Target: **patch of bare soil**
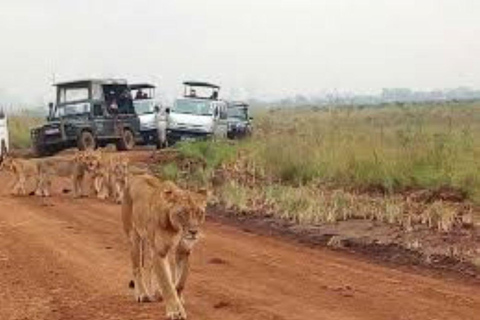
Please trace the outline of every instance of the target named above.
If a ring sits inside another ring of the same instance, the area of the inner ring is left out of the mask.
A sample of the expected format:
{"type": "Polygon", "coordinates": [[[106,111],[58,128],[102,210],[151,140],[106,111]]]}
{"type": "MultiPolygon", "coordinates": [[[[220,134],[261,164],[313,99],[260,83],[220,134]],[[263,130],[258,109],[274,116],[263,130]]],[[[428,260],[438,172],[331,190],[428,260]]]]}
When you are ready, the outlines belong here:
{"type": "MultiPolygon", "coordinates": [[[[312,320],[328,319],[343,320],[422,320],[426,319],[453,320],[476,320],[480,311],[480,288],[476,284],[449,277],[438,278],[429,270],[422,274],[389,268],[351,255],[318,248],[313,249],[279,238],[253,234],[212,220],[211,215],[204,226],[204,235],[192,255],[191,271],[186,290],[186,307],[190,319],[199,320],[263,320],[267,319],[312,320]]],[[[128,286],[131,275],[127,240],[122,230],[119,206],[90,199],[73,199],[61,192],[65,184],[58,184],[53,191],[49,206],[44,206],[41,199],[34,197],[11,197],[7,186],[9,177],[0,173],[0,285],[0,320],[60,320],[127,319],[131,320],[164,319],[164,302],[141,304],[134,301],[128,286]]]]}
{"type": "MultiPolygon", "coordinates": [[[[186,290],[186,306],[190,319],[255,320],[273,319],[306,320],[330,319],[341,320],[402,320],[406,319],[471,320],[477,319],[480,312],[480,286],[450,277],[439,277],[428,269],[421,273],[407,272],[368,261],[357,256],[320,248],[313,249],[281,238],[255,234],[250,231],[287,237],[312,244],[303,233],[326,238],[317,240],[319,244],[326,244],[333,238],[299,226],[260,215],[252,217],[236,216],[234,212],[222,212],[217,208],[212,208],[204,228],[204,235],[192,255],[192,266],[186,290]],[[242,229],[226,225],[235,223],[242,229]]],[[[164,319],[164,303],[137,304],[127,286],[131,276],[127,239],[122,230],[119,206],[90,199],[72,199],[71,195],[62,193],[68,182],[55,183],[48,206],[38,197],[11,197],[11,175],[0,173],[0,319],[13,320],[90,319],[164,319]]],[[[134,152],[136,159],[149,159],[150,153],[134,152]]],[[[352,226],[345,223],[344,228],[348,230],[352,226]]]]}
{"type": "Polygon", "coordinates": [[[461,275],[470,278],[480,279],[480,231],[475,228],[459,228],[446,233],[442,233],[424,226],[418,226],[413,230],[407,231],[402,227],[371,220],[351,220],[319,225],[300,225],[296,223],[257,212],[239,212],[218,206],[210,207],[209,215],[212,219],[239,227],[246,231],[260,234],[285,238],[311,246],[327,246],[334,249],[358,253],[379,261],[397,265],[420,266],[432,268],[461,275]]]}

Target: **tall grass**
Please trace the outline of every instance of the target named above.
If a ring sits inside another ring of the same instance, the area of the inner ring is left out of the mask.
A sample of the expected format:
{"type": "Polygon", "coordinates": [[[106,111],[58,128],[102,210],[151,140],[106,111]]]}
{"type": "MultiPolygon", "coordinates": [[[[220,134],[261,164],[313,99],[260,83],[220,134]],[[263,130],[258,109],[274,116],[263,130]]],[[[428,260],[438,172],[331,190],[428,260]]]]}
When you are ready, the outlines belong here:
{"type": "Polygon", "coordinates": [[[214,171],[219,168],[222,164],[236,157],[237,146],[225,141],[212,142],[214,141],[198,141],[190,143],[186,142],[177,144],[175,148],[179,156],[172,159],[169,163],[159,166],[158,173],[162,178],[178,182],[183,185],[187,185],[191,187],[206,187],[210,185],[214,175],[214,171]]]}
{"type": "Polygon", "coordinates": [[[176,148],[180,153],[182,155],[185,157],[204,161],[207,169],[214,169],[218,167],[223,163],[234,157],[237,149],[236,146],[225,141],[216,142],[210,141],[198,141],[193,143],[179,143],[176,148]]]}
{"type": "Polygon", "coordinates": [[[8,118],[8,126],[10,138],[10,144],[13,149],[22,149],[29,148],[31,145],[30,130],[35,127],[40,126],[44,121],[43,119],[21,114],[23,115],[18,115],[12,116],[8,118]]]}
{"type": "Polygon", "coordinates": [[[432,188],[448,186],[464,190],[475,200],[480,201],[480,105],[451,105],[447,106],[414,106],[356,110],[350,109],[323,111],[283,111],[258,117],[256,125],[258,134],[255,144],[255,159],[268,173],[281,179],[284,183],[298,185],[307,184],[313,181],[341,186],[366,187],[379,186],[392,192],[408,187],[432,188]]]}
{"type": "Polygon", "coordinates": [[[471,225],[474,218],[470,204],[453,203],[442,197],[423,198],[415,196],[430,194],[425,190],[409,193],[408,199],[396,193],[412,189],[440,189],[450,191],[458,189],[476,203],[480,202],[480,105],[453,105],[393,106],[381,108],[343,109],[281,110],[256,116],[254,136],[239,144],[203,142],[179,145],[178,150],[185,158],[200,160],[194,172],[177,167],[165,166],[166,175],[181,181],[204,182],[215,177],[210,173],[220,170],[223,182],[216,189],[219,202],[239,210],[265,212],[303,224],[314,224],[352,219],[370,219],[403,226],[407,230],[418,224],[446,232],[459,225],[471,225]],[[381,190],[382,194],[364,194],[364,190],[381,190]]]}

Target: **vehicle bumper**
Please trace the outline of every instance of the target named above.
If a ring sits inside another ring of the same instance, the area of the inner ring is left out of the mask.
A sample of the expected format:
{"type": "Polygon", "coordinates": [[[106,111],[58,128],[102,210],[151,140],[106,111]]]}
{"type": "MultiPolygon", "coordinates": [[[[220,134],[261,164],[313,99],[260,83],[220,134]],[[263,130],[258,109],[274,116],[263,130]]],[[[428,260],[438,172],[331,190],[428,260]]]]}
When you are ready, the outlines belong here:
{"type": "Polygon", "coordinates": [[[31,140],[34,147],[39,148],[59,148],[68,147],[75,143],[75,139],[68,139],[68,137],[64,137],[60,134],[50,135],[45,134],[42,132],[33,132],[31,135],[31,140]]]}
{"type": "Polygon", "coordinates": [[[229,129],[227,133],[227,137],[231,139],[244,137],[249,135],[250,133],[250,131],[248,127],[242,127],[240,128],[233,128],[229,129]]]}
{"type": "Polygon", "coordinates": [[[170,144],[173,143],[180,141],[188,141],[203,140],[211,138],[213,135],[212,133],[204,132],[191,131],[171,130],[167,130],[167,138],[170,144]]]}
{"type": "Polygon", "coordinates": [[[145,144],[154,143],[158,140],[159,136],[159,133],[157,129],[150,129],[146,130],[142,130],[141,129],[140,134],[142,138],[142,142],[145,144]]]}

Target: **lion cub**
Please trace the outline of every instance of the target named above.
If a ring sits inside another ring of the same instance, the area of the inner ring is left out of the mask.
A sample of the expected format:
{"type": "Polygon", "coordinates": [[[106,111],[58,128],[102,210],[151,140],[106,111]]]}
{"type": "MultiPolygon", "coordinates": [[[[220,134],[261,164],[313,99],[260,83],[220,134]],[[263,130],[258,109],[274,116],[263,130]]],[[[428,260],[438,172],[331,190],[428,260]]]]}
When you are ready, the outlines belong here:
{"type": "Polygon", "coordinates": [[[38,187],[40,195],[48,197],[50,194],[49,190],[51,185],[51,182],[54,177],[63,177],[72,179],[73,191],[73,196],[76,198],[83,196],[82,183],[84,181],[86,173],[94,170],[97,165],[98,157],[93,151],[84,151],[82,152],[77,152],[73,158],[55,157],[46,158],[37,160],[38,164],[40,178],[39,187],[38,187]]]}
{"type": "Polygon", "coordinates": [[[206,193],[195,193],[178,188],[174,183],[161,181],[149,174],[131,176],[125,191],[122,209],[122,217],[124,230],[130,242],[131,256],[136,300],[140,302],[151,301],[152,297],[145,288],[152,282],[150,270],[143,270],[142,263],[146,257],[152,259],[153,271],[157,279],[159,292],[166,303],[166,314],[169,319],[186,319],[186,313],[183,304],[182,292],[186,283],[189,269],[189,256],[195,243],[198,239],[201,226],[205,219],[206,193]]]}
{"type": "Polygon", "coordinates": [[[26,184],[29,179],[34,179],[36,184],[35,190],[35,194],[39,194],[39,184],[42,182],[39,178],[39,172],[38,163],[36,159],[31,160],[27,159],[14,158],[9,155],[3,156],[0,164],[0,170],[5,170],[11,172],[15,177],[15,185],[14,183],[12,194],[17,195],[27,195],[26,184]]]}
{"type": "Polygon", "coordinates": [[[111,154],[100,151],[99,154],[99,161],[93,171],[93,186],[95,194],[98,198],[103,200],[110,199],[120,205],[123,197],[123,193],[129,173],[129,163],[128,158],[118,154],[111,154]]]}

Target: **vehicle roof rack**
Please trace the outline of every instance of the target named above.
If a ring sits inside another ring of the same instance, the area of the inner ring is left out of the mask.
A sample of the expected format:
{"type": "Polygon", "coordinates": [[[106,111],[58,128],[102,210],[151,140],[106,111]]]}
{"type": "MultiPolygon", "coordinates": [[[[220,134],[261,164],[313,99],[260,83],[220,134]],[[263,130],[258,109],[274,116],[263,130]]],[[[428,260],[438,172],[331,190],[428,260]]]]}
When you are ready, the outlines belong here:
{"type": "Polygon", "coordinates": [[[153,84],[147,83],[136,83],[134,84],[130,84],[129,86],[131,90],[144,89],[153,89],[157,87],[153,84]]]}
{"type": "Polygon", "coordinates": [[[211,83],[199,81],[186,81],[182,83],[187,86],[202,87],[206,87],[216,89],[220,89],[220,86],[211,83]]]}
{"type": "Polygon", "coordinates": [[[249,107],[249,104],[245,102],[241,101],[230,101],[229,104],[231,107],[249,107]]]}
{"type": "Polygon", "coordinates": [[[69,81],[59,82],[54,84],[54,86],[73,86],[71,87],[80,86],[84,86],[90,83],[105,84],[109,84],[113,85],[118,84],[127,84],[127,81],[124,79],[101,79],[91,78],[89,79],[84,79],[69,81]]]}

